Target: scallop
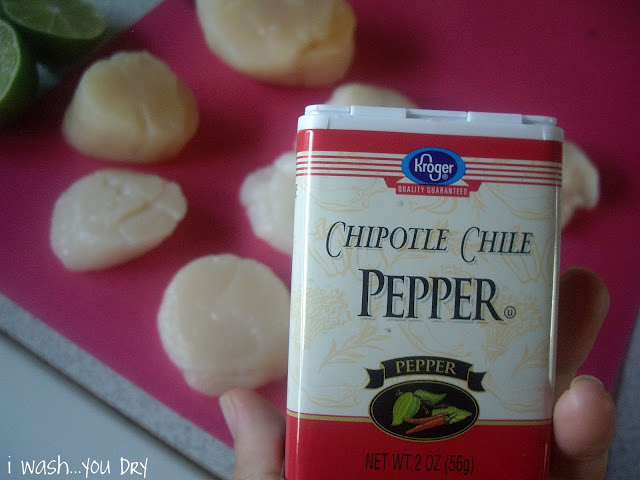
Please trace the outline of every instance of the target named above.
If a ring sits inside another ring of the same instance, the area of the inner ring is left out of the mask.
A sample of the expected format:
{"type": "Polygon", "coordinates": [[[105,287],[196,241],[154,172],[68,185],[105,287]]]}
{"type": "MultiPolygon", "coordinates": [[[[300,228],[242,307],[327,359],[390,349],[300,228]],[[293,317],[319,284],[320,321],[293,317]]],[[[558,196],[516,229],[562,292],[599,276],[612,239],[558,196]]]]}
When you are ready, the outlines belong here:
{"type": "Polygon", "coordinates": [[[254,388],[286,375],[289,319],[289,292],[281,280],[263,263],[229,254],[220,254],[198,258],[180,269],[166,288],[158,313],[158,328],[161,341],[168,356],[182,372],[186,382],[194,389],[206,394],[216,396],[231,388],[240,386],[254,388]]]}
{"type": "Polygon", "coordinates": [[[74,271],[100,270],[126,262],[154,248],[172,233],[187,212],[187,203],[178,184],[153,175],[121,170],[100,170],[73,183],[56,201],[51,221],[50,238],[51,248],[67,269],[74,271]]]}
{"type": "Polygon", "coordinates": [[[567,226],[577,209],[592,209],[597,206],[600,194],[599,175],[597,168],[582,149],[577,144],[565,140],[562,147],[563,165],[561,199],[561,226],[567,226]]]}
{"type": "Polygon", "coordinates": [[[118,52],[106,59],[97,61],[86,70],[80,80],[64,116],[62,131],[68,143],[84,154],[107,160],[125,162],[148,163],[166,160],[176,156],[195,134],[199,121],[199,114],[195,96],[188,86],[178,78],[164,62],[147,52],[118,52]]]}
{"type": "Polygon", "coordinates": [[[293,231],[295,196],[296,152],[286,152],[280,156],[270,165],[257,170],[249,174],[245,179],[240,191],[240,200],[247,214],[255,234],[280,252],[291,255],[293,250],[293,231]]]}
{"type": "Polygon", "coordinates": [[[409,108],[419,108],[413,101],[403,94],[396,90],[364,83],[353,82],[342,85],[336,88],[326,103],[332,105],[350,105],[373,106],[386,107],[409,108]]]}
{"type": "Polygon", "coordinates": [[[209,48],[232,68],[263,81],[279,84],[317,86],[331,84],[343,78],[351,64],[354,53],[354,38],[356,19],[351,6],[344,0],[197,0],[197,15],[209,48]]]}

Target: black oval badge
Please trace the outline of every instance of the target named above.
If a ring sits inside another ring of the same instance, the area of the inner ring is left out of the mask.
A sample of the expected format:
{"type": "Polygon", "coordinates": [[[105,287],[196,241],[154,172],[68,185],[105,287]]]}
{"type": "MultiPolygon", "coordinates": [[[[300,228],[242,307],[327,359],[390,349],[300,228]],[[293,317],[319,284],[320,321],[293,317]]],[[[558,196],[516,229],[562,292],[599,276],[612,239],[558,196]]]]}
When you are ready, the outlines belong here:
{"type": "Polygon", "coordinates": [[[464,433],[476,422],[479,412],[478,402],[462,388],[447,383],[435,381],[410,381],[391,386],[378,393],[370,403],[369,414],[374,422],[380,429],[393,436],[414,441],[437,441],[447,439],[464,433]]]}

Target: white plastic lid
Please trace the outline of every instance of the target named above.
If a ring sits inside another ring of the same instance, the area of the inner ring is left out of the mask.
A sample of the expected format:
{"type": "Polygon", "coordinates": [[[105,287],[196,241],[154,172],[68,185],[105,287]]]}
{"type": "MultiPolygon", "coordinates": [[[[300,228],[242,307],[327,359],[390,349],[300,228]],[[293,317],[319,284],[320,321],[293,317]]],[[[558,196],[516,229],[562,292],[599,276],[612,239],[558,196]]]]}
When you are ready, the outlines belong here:
{"type": "Polygon", "coordinates": [[[479,136],[535,139],[563,141],[563,130],[556,126],[556,119],[548,116],[464,111],[431,110],[364,106],[312,105],[305,108],[305,115],[299,118],[297,130],[319,129],[365,130],[479,136]]]}

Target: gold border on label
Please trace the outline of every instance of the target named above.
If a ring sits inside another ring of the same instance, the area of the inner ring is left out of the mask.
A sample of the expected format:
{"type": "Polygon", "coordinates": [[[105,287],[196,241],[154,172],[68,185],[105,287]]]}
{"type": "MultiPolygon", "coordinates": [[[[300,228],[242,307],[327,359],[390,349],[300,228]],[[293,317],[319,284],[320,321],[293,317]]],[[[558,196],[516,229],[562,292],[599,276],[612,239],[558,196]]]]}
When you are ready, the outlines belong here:
{"type": "Polygon", "coordinates": [[[321,415],[307,414],[295,412],[291,410],[287,409],[287,415],[292,417],[297,418],[308,420],[313,420],[328,421],[339,422],[362,423],[373,423],[370,417],[343,416],[321,415]]]}
{"type": "MultiPolygon", "coordinates": [[[[307,414],[295,412],[291,410],[287,409],[287,415],[294,418],[298,418],[308,420],[328,421],[339,422],[364,423],[374,423],[370,417],[342,416],[322,415],[307,414]]],[[[538,420],[478,420],[473,424],[477,426],[481,425],[486,426],[542,426],[551,424],[552,420],[550,419],[542,419],[538,420]]]]}

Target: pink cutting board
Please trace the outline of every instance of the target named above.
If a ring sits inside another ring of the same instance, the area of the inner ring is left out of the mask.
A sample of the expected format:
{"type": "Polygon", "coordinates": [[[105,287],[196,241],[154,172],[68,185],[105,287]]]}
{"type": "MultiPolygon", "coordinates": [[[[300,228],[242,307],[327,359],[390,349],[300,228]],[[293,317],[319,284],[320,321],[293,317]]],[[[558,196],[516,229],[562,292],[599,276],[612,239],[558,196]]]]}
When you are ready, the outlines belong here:
{"type": "MultiPolygon", "coordinates": [[[[65,144],[58,127],[81,70],[73,72],[53,91],[44,96],[18,123],[0,133],[0,291],[36,316],[159,400],[224,441],[230,441],[216,400],[190,390],[162,350],[156,331],[156,313],[163,291],[174,273],[188,261],[205,254],[231,252],[263,261],[288,283],[290,260],[255,237],[238,201],[238,190],[245,175],[292,148],[297,119],[307,104],[321,103],[329,97],[332,88],[285,88],[262,84],[234,71],[222,63],[206,48],[191,0],[167,0],[95,57],[122,49],[145,49],[165,60],[197,94],[202,121],[195,138],[175,161],[161,165],[130,167],[180,182],[189,202],[189,212],[172,237],[151,252],[123,266],[96,273],[69,273],[48,249],[49,218],[57,196],[78,177],[112,165],[80,154],[65,144]]],[[[613,386],[640,303],[640,251],[637,247],[640,194],[640,55],[640,10],[636,0],[561,2],[467,2],[452,0],[389,2],[381,0],[351,0],[358,19],[356,58],[346,80],[367,82],[402,90],[424,108],[528,113],[556,116],[567,137],[581,145],[598,165],[602,176],[602,200],[597,210],[579,215],[563,233],[561,265],[584,264],[599,273],[611,289],[611,312],[584,370],[603,378],[608,387],[613,386]]],[[[280,381],[259,390],[283,410],[285,399],[285,381],[280,381]]]]}

